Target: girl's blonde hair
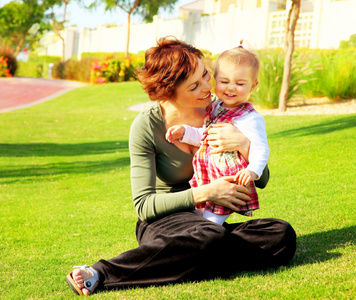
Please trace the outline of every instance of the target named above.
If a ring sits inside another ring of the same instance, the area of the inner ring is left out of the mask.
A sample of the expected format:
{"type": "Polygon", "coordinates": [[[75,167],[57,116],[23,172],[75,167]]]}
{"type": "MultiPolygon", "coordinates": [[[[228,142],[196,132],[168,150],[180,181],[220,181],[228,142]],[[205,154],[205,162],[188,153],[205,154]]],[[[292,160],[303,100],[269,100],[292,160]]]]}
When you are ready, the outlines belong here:
{"type": "Polygon", "coordinates": [[[252,71],[252,76],[257,80],[260,67],[259,59],[258,59],[257,55],[248,50],[244,48],[243,48],[241,44],[240,46],[227,50],[221,53],[217,60],[214,75],[214,77],[216,77],[217,67],[220,61],[223,60],[227,61],[235,65],[236,66],[241,65],[250,66],[252,71]]]}

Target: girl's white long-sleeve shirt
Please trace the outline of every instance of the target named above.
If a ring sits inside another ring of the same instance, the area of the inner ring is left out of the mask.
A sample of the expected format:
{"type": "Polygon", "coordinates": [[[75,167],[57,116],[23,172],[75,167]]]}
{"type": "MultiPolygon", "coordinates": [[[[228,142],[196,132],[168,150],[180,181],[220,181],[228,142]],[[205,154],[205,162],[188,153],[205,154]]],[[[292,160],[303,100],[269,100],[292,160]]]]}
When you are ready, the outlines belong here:
{"type": "MultiPolygon", "coordinates": [[[[249,157],[248,156],[249,163],[247,169],[251,170],[257,174],[258,178],[260,178],[269,158],[269,148],[267,139],[266,128],[265,122],[263,117],[255,111],[241,117],[234,119],[233,124],[235,126],[250,140],[250,144],[249,157]]],[[[193,127],[184,125],[185,129],[185,133],[183,137],[180,141],[186,143],[199,147],[201,143],[199,143],[205,130],[206,130],[205,126],[198,128],[193,127]]],[[[214,114],[215,110],[211,113],[214,114]]],[[[216,110],[219,106],[214,109],[216,110]]]]}

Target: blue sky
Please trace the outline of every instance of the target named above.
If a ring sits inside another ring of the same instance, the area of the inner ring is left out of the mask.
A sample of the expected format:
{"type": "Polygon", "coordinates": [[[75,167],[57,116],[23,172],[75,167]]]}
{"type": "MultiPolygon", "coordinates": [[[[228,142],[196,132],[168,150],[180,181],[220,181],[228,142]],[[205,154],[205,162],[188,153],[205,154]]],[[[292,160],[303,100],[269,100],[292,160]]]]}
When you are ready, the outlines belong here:
{"type": "MultiPolygon", "coordinates": [[[[69,21],[66,26],[75,25],[80,28],[84,27],[89,28],[97,28],[98,25],[114,24],[118,26],[122,25],[127,19],[127,15],[125,12],[118,8],[113,12],[105,12],[103,5],[94,10],[90,11],[86,9],[81,7],[75,2],[72,0],[67,9],[67,20],[69,21]]],[[[174,11],[171,13],[164,12],[160,14],[163,18],[169,19],[174,18],[179,16],[177,8],[187,3],[193,2],[195,0],[179,0],[176,5],[174,11]]],[[[137,17],[132,17],[131,21],[135,23],[140,23],[141,19],[137,17]]],[[[1,7],[12,0],[0,0],[0,7],[1,7]]],[[[83,0],[87,3],[92,3],[92,0],[83,0]]],[[[59,13],[62,13],[62,10],[59,10],[59,13]]]]}

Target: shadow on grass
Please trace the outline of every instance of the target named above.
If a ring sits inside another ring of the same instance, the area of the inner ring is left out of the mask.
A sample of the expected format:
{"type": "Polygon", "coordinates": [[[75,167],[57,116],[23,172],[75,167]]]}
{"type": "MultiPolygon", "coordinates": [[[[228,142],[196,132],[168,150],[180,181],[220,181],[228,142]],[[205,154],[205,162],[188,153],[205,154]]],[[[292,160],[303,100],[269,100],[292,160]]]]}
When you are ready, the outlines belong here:
{"type": "Polygon", "coordinates": [[[331,251],[353,245],[354,245],[356,240],[356,226],[352,226],[344,228],[329,230],[330,231],[319,232],[299,237],[297,237],[297,249],[294,258],[285,266],[282,269],[278,268],[270,268],[266,270],[257,270],[238,272],[231,276],[226,277],[222,279],[235,280],[236,276],[243,274],[246,276],[269,275],[278,273],[282,270],[305,265],[319,263],[338,258],[342,256],[342,254],[338,252],[333,252],[331,251]]]}
{"type": "Polygon", "coordinates": [[[319,232],[303,236],[297,238],[297,249],[296,254],[292,261],[290,265],[293,266],[318,263],[339,257],[343,254],[336,252],[332,252],[332,250],[349,246],[355,244],[356,238],[356,226],[345,227],[345,228],[329,230],[330,231],[319,232]]]}
{"type": "Polygon", "coordinates": [[[356,120],[355,115],[350,115],[352,116],[342,117],[328,121],[325,121],[319,124],[312,125],[310,126],[300,127],[293,129],[282,131],[269,135],[270,138],[278,138],[288,136],[293,136],[297,137],[309,135],[316,135],[325,134],[345,129],[352,128],[356,127],[356,120]]]}
{"type": "MultiPolygon", "coordinates": [[[[7,169],[3,168],[0,169],[0,178],[21,178],[21,180],[26,180],[26,178],[34,180],[38,180],[42,176],[48,176],[69,174],[94,173],[110,172],[110,171],[119,169],[117,167],[125,167],[129,165],[130,161],[129,157],[124,157],[105,161],[85,161],[65,162],[45,164],[40,165],[36,166],[30,166],[16,169],[12,168],[7,169]]],[[[14,182],[18,180],[14,180],[6,183],[14,182]]]]}
{"type": "Polygon", "coordinates": [[[120,149],[124,149],[128,150],[128,141],[127,140],[123,141],[115,141],[97,142],[91,143],[69,144],[43,143],[14,144],[0,144],[0,157],[35,157],[58,156],[68,156],[91,155],[98,154],[113,153],[120,149]]]}

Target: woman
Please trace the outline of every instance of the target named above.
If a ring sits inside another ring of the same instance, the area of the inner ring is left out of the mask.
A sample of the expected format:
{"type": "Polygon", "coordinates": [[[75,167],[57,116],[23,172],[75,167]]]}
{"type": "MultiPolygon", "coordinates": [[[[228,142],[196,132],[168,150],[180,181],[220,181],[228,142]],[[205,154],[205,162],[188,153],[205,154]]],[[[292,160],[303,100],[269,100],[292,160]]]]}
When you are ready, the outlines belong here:
{"type": "MultiPolygon", "coordinates": [[[[172,144],[165,140],[166,129],[174,125],[185,124],[196,127],[202,126],[206,108],[211,101],[210,75],[201,60],[203,54],[197,49],[177,39],[165,37],[159,40],[158,45],[146,51],[144,68],[138,72],[138,78],[151,100],[155,101],[152,107],[139,114],[132,124],[130,134],[131,182],[134,205],[139,217],[136,229],[136,236],[139,244],[138,248],[125,252],[111,260],[100,260],[91,267],[80,266],[67,276],[66,280],[76,293],[88,295],[96,289],[104,290],[163,284],[188,280],[206,279],[210,277],[228,275],[241,270],[280,266],[286,263],[295,255],[296,237],[293,228],[285,221],[273,219],[250,220],[244,223],[219,225],[203,218],[194,213],[194,207],[209,201],[236,211],[250,200],[247,189],[234,183],[233,176],[223,177],[209,184],[191,189],[188,182],[193,174],[192,160],[195,150],[193,146],[176,141],[172,144]],[[231,262],[226,266],[217,263],[206,267],[205,261],[214,257],[218,259],[220,255],[231,258],[231,262]]],[[[248,159],[249,141],[233,127],[218,125],[209,131],[209,143],[220,151],[237,150],[248,159]],[[222,140],[221,135],[230,138],[222,140]]],[[[256,183],[257,187],[264,187],[268,180],[268,168],[256,183]]]]}

